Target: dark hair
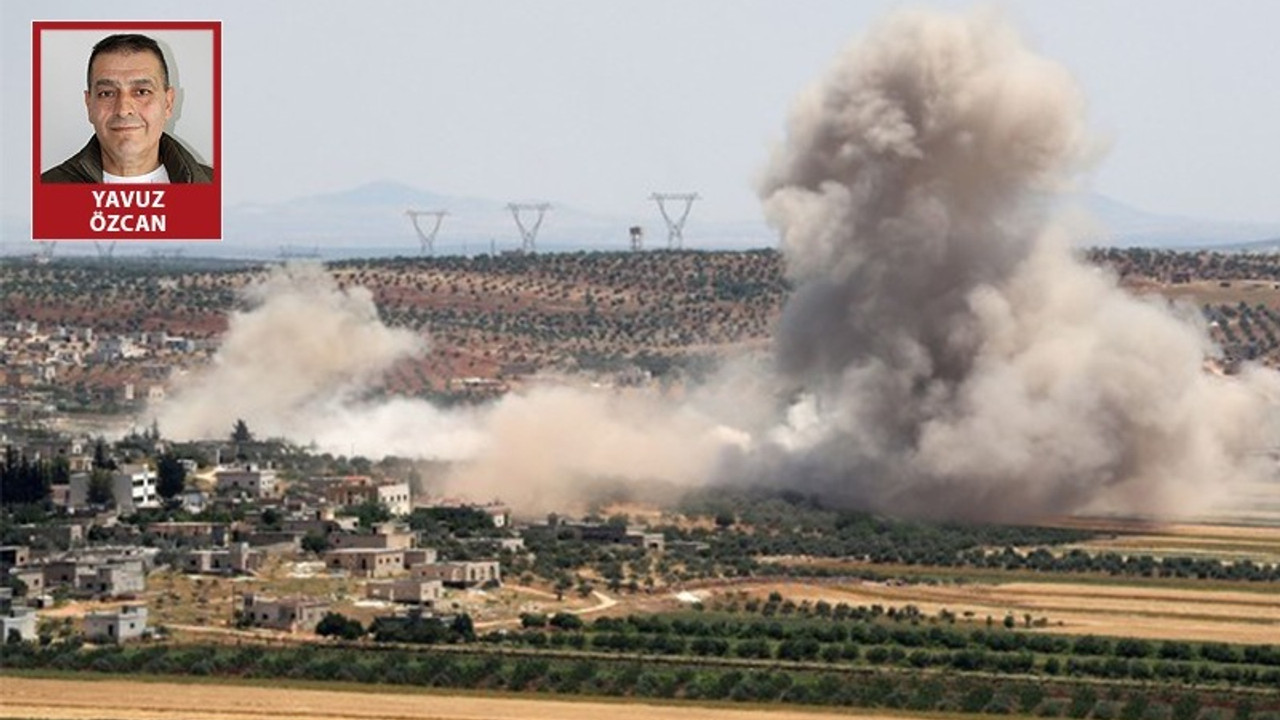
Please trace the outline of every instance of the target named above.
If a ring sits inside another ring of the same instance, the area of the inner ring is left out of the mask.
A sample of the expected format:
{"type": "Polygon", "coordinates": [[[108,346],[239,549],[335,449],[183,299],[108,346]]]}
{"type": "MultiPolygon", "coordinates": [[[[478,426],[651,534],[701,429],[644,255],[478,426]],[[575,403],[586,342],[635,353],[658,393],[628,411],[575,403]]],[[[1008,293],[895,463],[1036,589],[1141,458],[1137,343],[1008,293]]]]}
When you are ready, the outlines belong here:
{"type": "Polygon", "coordinates": [[[155,55],[160,64],[165,89],[169,89],[169,75],[166,61],[163,53],[157,42],[151,38],[140,34],[114,34],[99,41],[93,48],[89,59],[87,73],[87,86],[92,86],[92,67],[94,60],[99,54],[116,52],[128,54],[140,52],[149,52],[155,55]]]}

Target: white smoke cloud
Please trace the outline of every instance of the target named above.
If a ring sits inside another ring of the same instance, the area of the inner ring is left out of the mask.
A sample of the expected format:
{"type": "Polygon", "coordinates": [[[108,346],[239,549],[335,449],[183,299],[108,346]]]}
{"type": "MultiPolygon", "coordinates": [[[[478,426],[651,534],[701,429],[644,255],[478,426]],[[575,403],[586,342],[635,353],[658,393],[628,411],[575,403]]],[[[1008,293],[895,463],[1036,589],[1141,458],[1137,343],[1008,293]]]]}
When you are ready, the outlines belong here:
{"type": "Polygon", "coordinates": [[[479,500],[501,497],[523,515],[558,510],[575,500],[580,505],[585,492],[620,483],[643,495],[645,484],[664,489],[693,484],[709,476],[720,448],[744,444],[744,436],[719,425],[708,411],[726,400],[703,393],[698,401],[669,402],[658,396],[553,384],[510,395],[485,407],[440,409],[416,398],[367,399],[368,388],[399,361],[425,353],[427,342],[413,333],[382,325],[370,292],[358,287],[343,289],[319,266],[292,266],[278,270],[246,292],[250,308],[233,314],[212,365],[194,375],[154,412],[166,435],[178,438],[227,437],[236,419],[244,419],[257,437],[277,437],[340,455],[391,456],[453,461],[438,490],[479,500]]]}
{"type": "Polygon", "coordinates": [[[780,370],[809,394],[795,422],[779,436],[784,453],[767,472],[855,504],[890,510],[952,516],[1028,518],[1087,509],[1150,513],[1186,510],[1235,480],[1256,476],[1255,451],[1270,445],[1277,376],[1257,369],[1231,379],[1204,371],[1204,358],[1213,350],[1197,321],[1157,300],[1133,298],[1103,271],[1080,264],[1044,213],[1043,195],[1065,187],[1095,150],[1082,124],[1084,101],[1065,70],[1029,52],[1012,29],[991,13],[963,16],[905,13],[893,17],[849,50],[826,79],[798,102],[785,144],[774,157],[761,190],[767,212],[782,234],[789,276],[797,285],[777,332],[780,370]]]}

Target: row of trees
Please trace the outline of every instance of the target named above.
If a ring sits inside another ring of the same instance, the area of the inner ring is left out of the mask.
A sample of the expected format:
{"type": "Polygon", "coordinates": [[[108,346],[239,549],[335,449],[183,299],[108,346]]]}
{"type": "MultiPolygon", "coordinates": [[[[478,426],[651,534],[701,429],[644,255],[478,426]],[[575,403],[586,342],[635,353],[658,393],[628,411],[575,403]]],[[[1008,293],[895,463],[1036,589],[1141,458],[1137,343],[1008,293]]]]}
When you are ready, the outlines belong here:
{"type": "Polygon", "coordinates": [[[1275,718],[1280,711],[1280,698],[1274,694],[1201,688],[1165,689],[1145,683],[1111,682],[1104,686],[1087,681],[938,674],[922,670],[822,670],[816,669],[727,667],[704,663],[642,663],[633,660],[455,652],[374,651],[350,648],[288,648],[164,645],[83,649],[70,642],[41,647],[22,642],[0,648],[0,666],[13,670],[44,668],[124,674],[136,673],[261,678],[285,678],[475,689],[742,702],[774,702],[988,714],[1131,720],[1198,720],[1275,718]]]}

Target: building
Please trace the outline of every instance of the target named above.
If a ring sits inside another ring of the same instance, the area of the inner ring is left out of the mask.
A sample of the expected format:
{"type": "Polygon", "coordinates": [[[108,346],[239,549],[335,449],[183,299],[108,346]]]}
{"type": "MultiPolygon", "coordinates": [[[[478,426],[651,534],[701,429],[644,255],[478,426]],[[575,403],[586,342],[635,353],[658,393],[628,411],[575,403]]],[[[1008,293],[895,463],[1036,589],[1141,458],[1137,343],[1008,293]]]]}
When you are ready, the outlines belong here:
{"type": "Polygon", "coordinates": [[[158,507],[160,503],[157,488],[157,473],[146,465],[123,465],[112,475],[112,490],[117,509],[123,514],[133,513],[139,508],[158,507]]]}
{"type": "Polygon", "coordinates": [[[30,563],[30,547],[23,545],[10,545],[8,546],[0,546],[0,570],[4,570],[15,567],[26,565],[30,563]]]}
{"type": "Polygon", "coordinates": [[[329,536],[329,541],[332,548],[337,549],[388,549],[407,550],[412,548],[416,545],[417,537],[414,532],[384,531],[366,534],[356,533],[334,533],[329,536]]]}
{"type": "Polygon", "coordinates": [[[43,572],[43,587],[49,591],[60,587],[65,588],[78,595],[93,595],[110,597],[133,595],[145,591],[145,580],[150,558],[138,555],[118,555],[107,557],[67,557],[49,561],[37,567],[43,572]]]}
{"type": "Polygon", "coordinates": [[[276,598],[249,593],[243,596],[243,614],[253,626],[292,632],[313,632],[316,626],[329,610],[329,603],[318,599],[301,597],[276,598]]]}
{"type": "Polygon", "coordinates": [[[440,562],[415,566],[411,569],[413,578],[428,580],[437,580],[450,587],[473,587],[492,582],[500,582],[500,564],[496,561],[460,561],[458,562],[440,562]]]}
{"type": "Polygon", "coordinates": [[[125,605],[117,612],[93,612],[86,614],[84,619],[85,635],[88,640],[95,642],[111,642],[120,643],[143,636],[147,628],[147,610],[146,606],[125,605]]]}
{"type": "Polygon", "coordinates": [[[324,553],[324,561],[327,569],[331,571],[345,571],[353,576],[375,578],[388,577],[401,573],[405,568],[404,550],[394,549],[368,548],[351,548],[349,549],[330,550],[324,553]]]}
{"type": "MultiPolygon", "coordinates": [[[[111,477],[111,485],[112,501],[119,512],[123,515],[133,514],[139,508],[159,507],[160,499],[157,490],[157,474],[147,465],[125,465],[114,471],[111,477]]],[[[78,510],[89,506],[89,487],[91,475],[87,473],[75,473],[70,478],[66,497],[67,509],[78,510]]]]}
{"type": "Polygon", "coordinates": [[[417,578],[405,578],[394,580],[370,582],[366,585],[366,594],[368,598],[390,602],[418,605],[432,610],[443,597],[443,583],[438,580],[428,580],[417,578]]]}
{"type": "Polygon", "coordinates": [[[346,476],[335,478],[315,478],[325,484],[325,498],[334,505],[340,507],[356,506],[375,501],[385,506],[393,516],[407,516],[412,510],[411,494],[408,482],[378,482],[366,476],[346,476]]]}
{"type": "Polygon", "coordinates": [[[101,565],[88,569],[88,572],[77,572],[75,588],[78,594],[110,597],[129,596],[145,592],[145,578],[141,561],[127,561],[101,565]]]}
{"type": "Polygon", "coordinates": [[[183,572],[193,574],[210,574],[227,575],[248,574],[258,570],[264,560],[264,553],[249,548],[248,543],[233,543],[228,548],[191,550],[182,557],[180,566],[183,572]]]}
{"type": "Polygon", "coordinates": [[[228,526],[224,523],[202,522],[157,522],[147,525],[146,532],[156,537],[171,541],[178,541],[188,545],[221,545],[226,542],[228,535],[228,526]]]}
{"type": "Polygon", "coordinates": [[[527,536],[573,539],[590,543],[627,545],[661,552],[666,544],[662,533],[647,532],[642,526],[630,526],[613,523],[569,523],[561,522],[554,516],[550,516],[547,524],[530,526],[524,531],[527,536]]]}
{"type": "Polygon", "coordinates": [[[23,606],[12,606],[0,613],[0,641],[7,643],[15,638],[21,641],[37,641],[37,613],[34,608],[23,606]]]}
{"type": "Polygon", "coordinates": [[[37,566],[28,566],[26,567],[17,567],[11,568],[7,571],[10,577],[22,582],[25,586],[27,595],[31,597],[37,596],[43,594],[45,590],[44,574],[41,568],[37,566]]]}
{"type": "Polygon", "coordinates": [[[216,490],[219,494],[244,496],[258,499],[275,497],[278,491],[277,475],[273,469],[261,469],[255,464],[247,464],[242,466],[220,470],[215,473],[216,490]]]}
{"type": "Polygon", "coordinates": [[[438,562],[438,551],[434,548],[413,548],[404,550],[404,557],[405,567],[410,569],[417,565],[432,564],[438,562]]]}

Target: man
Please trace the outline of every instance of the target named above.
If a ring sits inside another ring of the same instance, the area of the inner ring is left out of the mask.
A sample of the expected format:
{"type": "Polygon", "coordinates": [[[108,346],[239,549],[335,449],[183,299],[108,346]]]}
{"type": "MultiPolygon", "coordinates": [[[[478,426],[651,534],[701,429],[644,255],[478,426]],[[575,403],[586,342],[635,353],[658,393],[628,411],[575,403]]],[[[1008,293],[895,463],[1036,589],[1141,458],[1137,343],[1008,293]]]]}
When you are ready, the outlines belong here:
{"type": "Polygon", "coordinates": [[[94,46],[89,59],[85,100],[89,120],[94,129],[94,135],[83,149],[61,164],[41,174],[41,181],[52,183],[212,183],[212,168],[201,164],[176,140],[164,132],[164,126],[172,114],[175,90],[170,86],[167,65],[160,47],[152,38],[136,34],[116,34],[103,39],[94,46]]]}

